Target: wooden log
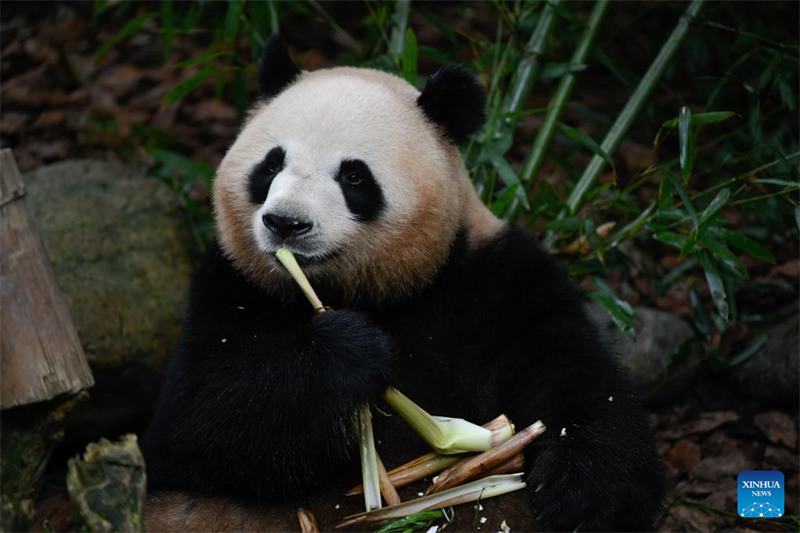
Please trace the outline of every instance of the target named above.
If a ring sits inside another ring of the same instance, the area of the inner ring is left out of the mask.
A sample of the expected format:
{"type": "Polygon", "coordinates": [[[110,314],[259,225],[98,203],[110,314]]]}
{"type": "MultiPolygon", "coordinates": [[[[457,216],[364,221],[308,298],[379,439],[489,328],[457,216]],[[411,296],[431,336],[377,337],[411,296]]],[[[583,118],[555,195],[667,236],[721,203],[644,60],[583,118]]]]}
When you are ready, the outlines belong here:
{"type": "Polygon", "coordinates": [[[24,200],[25,189],[11,151],[6,149],[0,152],[0,249],[2,253],[0,268],[0,370],[3,379],[0,388],[0,405],[3,409],[50,399],[65,393],[73,393],[93,385],[94,381],[65,300],[58,286],[55,274],[42,242],[32,227],[30,214],[24,200]]]}

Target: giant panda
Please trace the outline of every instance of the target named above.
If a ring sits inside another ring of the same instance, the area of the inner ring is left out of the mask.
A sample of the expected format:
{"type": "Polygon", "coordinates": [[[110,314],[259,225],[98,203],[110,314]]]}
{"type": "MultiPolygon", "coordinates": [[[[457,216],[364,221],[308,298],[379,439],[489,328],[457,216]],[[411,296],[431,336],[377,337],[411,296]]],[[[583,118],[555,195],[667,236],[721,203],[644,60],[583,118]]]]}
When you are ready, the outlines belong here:
{"type": "MultiPolygon", "coordinates": [[[[152,530],[297,529],[296,508],[309,507],[326,530],[364,503],[343,498],[342,491],[357,482],[360,471],[351,416],[358,406],[371,403],[380,456],[390,469],[424,452],[426,446],[382,403],[381,393],[391,384],[432,413],[484,423],[504,412],[520,428],[541,419],[549,429],[525,451],[526,490],[481,504],[496,515],[483,529],[498,528],[502,517],[515,530],[642,530],[651,527],[663,497],[663,478],[646,418],[628,383],[585,313],[581,295],[562,268],[527,232],[497,220],[477,197],[457,147],[483,124],[485,96],[475,78],[462,68],[447,65],[431,76],[421,92],[400,78],[375,70],[343,67],[300,72],[279,39],[270,39],[259,70],[260,99],[215,173],[213,202],[218,240],[194,275],[182,336],[164,382],[162,394],[143,445],[151,494],[147,519],[152,530]],[[316,314],[273,254],[281,247],[291,249],[330,312],[316,314]]],[[[457,511],[453,530],[481,528],[474,510],[457,511]]]]}

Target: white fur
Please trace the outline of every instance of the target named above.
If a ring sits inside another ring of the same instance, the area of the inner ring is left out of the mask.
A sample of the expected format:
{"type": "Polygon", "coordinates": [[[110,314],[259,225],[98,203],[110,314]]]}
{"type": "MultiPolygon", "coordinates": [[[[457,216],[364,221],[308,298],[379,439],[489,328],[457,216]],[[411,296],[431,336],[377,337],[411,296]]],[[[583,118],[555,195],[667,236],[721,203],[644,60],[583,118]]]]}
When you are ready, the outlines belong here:
{"type": "Polygon", "coordinates": [[[257,108],[220,165],[215,186],[215,206],[220,240],[228,255],[255,279],[270,286],[269,276],[277,270],[273,254],[281,246],[312,259],[336,253],[336,264],[308,265],[306,274],[334,276],[360,290],[359,283],[387,286],[383,291],[405,293],[428,280],[443,262],[460,223],[488,221],[492,234],[499,226],[475,195],[457,151],[425,117],[416,103],[420,92],[400,79],[377,71],[344,67],[302,74],[294,84],[257,108]],[[382,190],[385,206],[378,220],[370,222],[357,221],[347,207],[341,187],[335,180],[342,160],[364,160],[382,190]],[[248,200],[248,181],[251,170],[277,145],[286,152],[284,168],[273,180],[265,203],[255,207],[248,200]],[[312,222],[311,232],[281,241],[263,225],[262,216],[268,212],[312,222]]]}

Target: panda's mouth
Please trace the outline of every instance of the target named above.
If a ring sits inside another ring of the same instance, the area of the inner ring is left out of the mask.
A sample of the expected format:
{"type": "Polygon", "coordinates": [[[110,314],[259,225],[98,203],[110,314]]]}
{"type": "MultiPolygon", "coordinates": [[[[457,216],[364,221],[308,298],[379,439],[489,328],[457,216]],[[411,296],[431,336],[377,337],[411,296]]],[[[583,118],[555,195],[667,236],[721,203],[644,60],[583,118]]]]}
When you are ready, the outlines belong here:
{"type": "Polygon", "coordinates": [[[308,267],[320,265],[335,258],[339,254],[338,249],[321,254],[309,255],[299,252],[294,253],[294,255],[301,267],[308,267]]]}

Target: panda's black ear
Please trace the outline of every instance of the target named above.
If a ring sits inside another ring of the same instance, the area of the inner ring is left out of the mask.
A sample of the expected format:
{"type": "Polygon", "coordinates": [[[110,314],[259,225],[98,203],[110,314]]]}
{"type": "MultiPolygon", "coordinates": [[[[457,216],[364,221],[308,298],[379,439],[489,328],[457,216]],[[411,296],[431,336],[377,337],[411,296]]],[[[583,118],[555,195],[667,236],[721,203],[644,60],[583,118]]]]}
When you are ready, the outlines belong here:
{"type": "Polygon", "coordinates": [[[261,59],[258,76],[258,85],[260,97],[269,98],[278,94],[299,76],[300,71],[290,58],[287,48],[278,35],[273,35],[269,39],[264,48],[261,59]]]}
{"type": "Polygon", "coordinates": [[[486,99],[485,93],[474,76],[462,67],[451,65],[447,65],[436,71],[429,79],[418,100],[418,104],[429,119],[441,127],[449,138],[456,144],[460,144],[470,135],[476,132],[484,124],[486,99]]]}

